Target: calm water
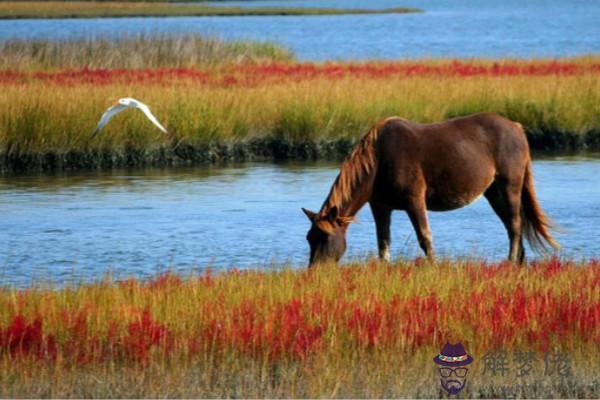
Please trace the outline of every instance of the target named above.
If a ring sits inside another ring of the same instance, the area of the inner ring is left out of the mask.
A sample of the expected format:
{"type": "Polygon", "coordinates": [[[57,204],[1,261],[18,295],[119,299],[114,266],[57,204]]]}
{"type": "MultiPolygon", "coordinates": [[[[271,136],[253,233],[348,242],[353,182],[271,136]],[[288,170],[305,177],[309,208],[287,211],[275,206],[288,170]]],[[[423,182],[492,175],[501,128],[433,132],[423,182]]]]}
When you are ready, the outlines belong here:
{"type": "Polygon", "coordinates": [[[0,40],[11,37],[28,38],[56,38],[148,32],[198,32],[227,38],[258,39],[279,42],[290,48],[303,60],[347,59],[378,59],[442,57],[556,57],[600,52],[600,1],[594,0],[480,0],[476,2],[465,0],[331,0],[302,0],[260,1],[246,2],[226,2],[221,5],[252,6],[291,6],[376,8],[407,6],[421,8],[427,12],[421,14],[294,17],[209,17],[36,20],[0,20],[0,40]]]}
{"type": "MultiPolygon", "coordinates": [[[[109,269],[119,276],[133,275],[140,277],[168,268],[187,272],[211,265],[215,267],[266,267],[290,263],[295,266],[305,266],[309,250],[305,238],[309,223],[299,207],[319,209],[337,173],[337,164],[245,164],[240,166],[166,170],[148,170],[62,176],[24,176],[0,178],[0,279],[3,284],[27,285],[33,279],[49,279],[61,283],[76,279],[96,279],[109,269]]],[[[538,196],[544,208],[564,230],[558,237],[563,246],[562,254],[577,257],[591,257],[600,255],[600,159],[579,159],[536,160],[534,167],[538,196]]],[[[460,210],[430,215],[435,247],[439,254],[453,257],[472,256],[500,259],[504,257],[508,246],[505,231],[484,199],[460,210]]],[[[376,249],[375,229],[370,212],[366,206],[349,230],[347,260],[374,254],[376,249]]],[[[397,211],[393,221],[393,255],[405,257],[420,255],[414,234],[405,213],[397,211]]]]}

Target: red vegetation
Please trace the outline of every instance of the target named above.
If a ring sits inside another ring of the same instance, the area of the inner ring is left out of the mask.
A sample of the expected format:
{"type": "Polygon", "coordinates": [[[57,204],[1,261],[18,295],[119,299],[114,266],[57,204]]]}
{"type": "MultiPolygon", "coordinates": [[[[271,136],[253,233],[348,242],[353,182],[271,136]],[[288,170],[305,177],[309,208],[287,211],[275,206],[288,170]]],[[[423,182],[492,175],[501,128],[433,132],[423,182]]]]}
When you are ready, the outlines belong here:
{"type": "Polygon", "coordinates": [[[127,332],[121,344],[124,351],[124,354],[135,360],[147,360],[150,352],[153,348],[161,348],[167,351],[171,349],[173,345],[172,336],[166,326],[155,322],[152,318],[149,311],[145,310],[142,315],[139,321],[135,321],[129,324],[127,328],[127,332]]]}
{"type": "Polygon", "coordinates": [[[415,77],[464,77],[485,76],[492,77],[515,76],[568,76],[589,73],[600,74],[600,64],[587,64],[555,61],[479,63],[473,62],[451,61],[442,63],[404,62],[348,64],[313,64],[309,63],[293,64],[279,63],[237,66],[203,70],[190,68],[122,69],[109,70],[101,69],[92,69],[68,70],[52,72],[25,72],[6,70],[0,72],[0,84],[19,84],[35,81],[39,81],[68,86],[85,84],[98,85],[105,85],[117,83],[146,84],[165,84],[182,80],[191,81],[200,85],[229,86],[254,86],[263,84],[320,79],[336,80],[350,77],[376,79],[415,77]]]}
{"type": "Polygon", "coordinates": [[[231,350],[255,357],[303,359],[333,346],[348,348],[414,349],[423,346],[440,346],[460,326],[461,339],[476,338],[479,348],[515,347],[524,346],[544,352],[556,345],[587,343],[600,346],[600,300],[597,292],[600,281],[600,265],[595,261],[581,267],[556,258],[545,262],[534,262],[526,271],[507,263],[465,266],[459,278],[447,280],[445,291],[433,283],[428,293],[403,296],[399,293],[383,297],[376,292],[364,296],[361,285],[368,275],[380,274],[399,288],[411,286],[420,267],[393,267],[372,265],[366,268],[343,268],[333,282],[333,296],[311,288],[315,283],[311,271],[301,272],[293,279],[302,287],[301,296],[275,301],[264,295],[251,296],[231,301],[214,286],[230,279],[252,287],[261,274],[245,276],[237,271],[214,276],[209,272],[199,280],[187,281],[168,273],[143,284],[129,279],[117,290],[142,290],[150,293],[183,290],[191,284],[196,291],[213,291],[194,313],[179,317],[185,330],[156,321],[150,311],[124,304],[121,319],[112,319],[93,331],[91,323],[98,318],[99,310],[94,306],[73,310],[62,310],[58,319],[38,317],[29,322],[20,312],[12,316],[10,323],[0,331],[0,353],[15,357],[60,358],[83,364],[117,358],[139,362],[150,360],[155,353],[164,357],[177,352],[192,355],[201,353],[220,354],[231,350]],[[51,320],[53,329],[46,327],[51,320]]]}
{"type": "Polygon", "coordinates": [[[56,355],[56,345],[53,335],[43,335],[42,326],[42,319],[36,318],[32,323],[27,323],[26,318],[21,315],[15,315],[10,324],[6,329],[0,331],[0,352],[8,352],[12,357],[21,356],[34,356],[40,358],[48,357],[53,359],[56,355]]]}

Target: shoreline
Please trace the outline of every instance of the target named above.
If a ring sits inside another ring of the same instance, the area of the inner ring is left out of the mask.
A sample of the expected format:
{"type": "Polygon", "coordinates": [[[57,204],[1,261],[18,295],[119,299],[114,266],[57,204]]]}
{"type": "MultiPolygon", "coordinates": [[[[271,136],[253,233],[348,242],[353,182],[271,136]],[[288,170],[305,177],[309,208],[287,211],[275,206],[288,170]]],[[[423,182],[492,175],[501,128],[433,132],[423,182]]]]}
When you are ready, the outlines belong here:
{"type": "MultiPolygon", "coordinates": [[[[350,152],[359,139],[348,138],[294,141],[288,139],[271,136],[246,140],[214,142],[199,144],[193,144],[182,142],[146,148],[127,146],[119,149],[91,148],[61,152],[55,151],[23,153],[0,152],[0,174],[13,174],[37,172],[49,172],[91,170],[105,170],[136,167],[167,167],[213,165],[242,162],[266,162],[331,160],[342,161],[350,152]]],[[[600,130],[594,129],[584,134],[546,130],[533,133],[527,130],[528,141],[532,152],[552,152],[558,154],[570,154],[583,151],[600,151],[600,130]]]]}
{"type": "Polygon", "coordinates": [[[396,7],[381,9],[343,8],[313,8],[291,7],[258,7],[254,8],[242,7],[229,7],[198,5],[178,5],[167,2],[78,2],[52,1],[46,2],[32,1],[22,2],[0,2],[0,19],[75,19],[98,18],[134,18],[157,17],[214,17],[237,16],[303,16],[391,14],[422,13],[421,9],[405,7],[396,7]]]}

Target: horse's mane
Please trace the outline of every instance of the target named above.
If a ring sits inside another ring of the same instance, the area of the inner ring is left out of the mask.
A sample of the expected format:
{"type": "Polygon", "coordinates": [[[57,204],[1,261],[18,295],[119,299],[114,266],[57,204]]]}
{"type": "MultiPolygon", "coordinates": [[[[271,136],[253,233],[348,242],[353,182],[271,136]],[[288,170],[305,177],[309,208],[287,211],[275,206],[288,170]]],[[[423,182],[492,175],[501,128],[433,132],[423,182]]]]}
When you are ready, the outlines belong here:
{"type": "Polygon", "coordinates": [[[331,208],[336,207],[341,211],[342,205],[351,198],[354,189],[360,184],[361,180],[373,170],[376,164],[376,157],[375,146],[380,130],[390,118],[387,118],[373,126],[368,133],[361,138],[360,142],[356,144],[351,153],[345,160],[342,165],[339,173],[320,211],[321,215],[326,214],[331,208]]]}

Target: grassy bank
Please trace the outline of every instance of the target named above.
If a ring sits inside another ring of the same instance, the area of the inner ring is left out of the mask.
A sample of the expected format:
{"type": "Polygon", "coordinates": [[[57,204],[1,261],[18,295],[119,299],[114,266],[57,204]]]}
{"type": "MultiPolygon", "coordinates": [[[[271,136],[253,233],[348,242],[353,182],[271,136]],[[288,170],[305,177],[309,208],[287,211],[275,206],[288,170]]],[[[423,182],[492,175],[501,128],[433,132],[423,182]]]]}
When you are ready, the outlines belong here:
{"type": "Polygon", "coordinates": [[[209,68],[171,68],[118,70],[0,71],[0,164],[3,170],[93,168],[141,165],[164,165],[252,159],[342,157],[353,143],[379,118],[395,115],[421,122],[432,122],[480,111],[497,112],[523,124],[533,149],[565,150],[600,147],[600,61],[594,57],[557,61],[438,61],[350,64],[284,64],[228,65],[209,68]],[[132,96],[147,103],[170,132],[169,136],[162,135],[138,112],[129,110],[115,117],[97,138],[90,140],[89,136],[103,111],[121,97],[132,96]]]}
{"type": "Polygon", "coordinates": [[[184,5],[165,2],[113,2],[27,1],[1,1],[0,6],[0,19],[43,18],[90,18],[127,17],[200,16],[282,16],[305,15],[336,15],[359,14],[382,14],[419,12],[420,10],[402,7],[382,9],[307,8],[269,7],[215,7],[203,5],[184,5]]]}
{"type": "Polygon", "coordinates": [[[598,358],[600,339],[600,265],[595,261],[577,263],[552,259],[522,267],[466,261],[429,263],[422,260],[387,265],[371,262],[340,267],[327,266],[309,271],[284,270],[277,272],[241,271],[185,277],[166,274],[144,282],[131,279],[49,290],[38,286],[24,290],[0,289],[0,397],[440,397],[439,380],[432,360],[446,341],[463,343],[475,361],[470,366],[466,397],[598,397],[600,388],[598,358]],[[484,360],[499,351],[505,351],[507,371],[493,374],[484,360]],[[529,376],[520,378],[516,352],[532,352],[532,368],[529,376]],[[561,354],[563,365],[550,372],[548,359],[561,354]]]}
{"type": "Polygon", "coordinates": [[[25,71],[54,71],[60,69],[132,69],[168,67],[177,68],[206,67],[226,64],[278,62],[288,62],[293,60],[293,54],[282,46],[268,42],[246,41],[227,41],[214,37],[186,34],[174,36],[154,34],[99,38],[67,39],[55,41],[43,40],[11,40],[0,42],[0,70],[25,71]]]}

